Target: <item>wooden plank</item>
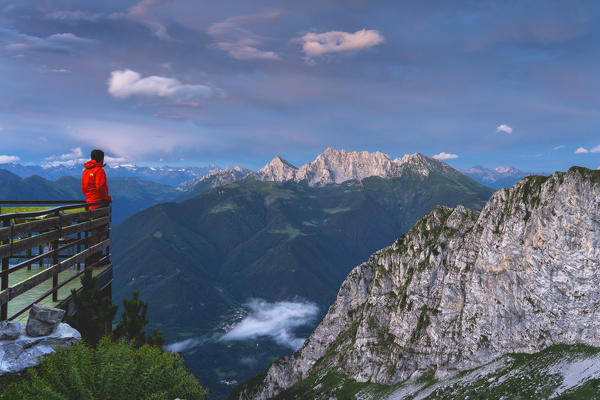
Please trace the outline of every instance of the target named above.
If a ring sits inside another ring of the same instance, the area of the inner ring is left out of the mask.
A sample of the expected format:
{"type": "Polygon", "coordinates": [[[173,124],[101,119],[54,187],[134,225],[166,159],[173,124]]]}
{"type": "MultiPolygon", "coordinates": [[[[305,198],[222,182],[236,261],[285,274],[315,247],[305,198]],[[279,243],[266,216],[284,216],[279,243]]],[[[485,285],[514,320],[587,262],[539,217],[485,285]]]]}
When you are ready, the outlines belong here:
{"type": "Polygon", "coordinates": [[[111,211],[111,207],[104,207],[98,209],[69,214],[61,214],[60,217],[54,217],[41,220],[24,223],[6,227],[0,228],[0,241],[3,241],[12,237],[51,229],[59,226],[59,221],[62,226],[66,226],[76,222],[87,221],[92,219],[110,215],[111,211]]]}
{"type": "Polygon", "coordinates": [[[60,230],[55,230],[50,232],[45,233],[11,243],[0,246],[0,258],[8,257],[9,256],[43,244],[45,244],[60,237],[60,230]]]}
{"type": "Polygon", "coordinates": [[[87,231],[109,224],[111,220],[110,216],[100,218],[90,221],[84,222],[74,225],[69,226],[62,229],[62,236],[65,236],[87,231]]]}
{"type": "Polygon", "coordinates": [[[13,243],[0,246],[0,258],[8,257],[49,242],[59,239],[60,237],[75,234],[81,232],[88,231],[110,223],[111,219],[110,215],[93,220],[73,225],[60,229],[56,229],[52,231],[37,235],[14,242],[13,243]]]}
{"type": "Polygon", "coordinates": [[[79,261],[88,257],[104,249],[110,245],[111,241],[110,239],[106,239],[106,240],[83,251],[70,258],[45,269],[37,274],[22,282],[1,292],[0,295],[0,304],[5,304],[19,295],[31,289],[52,277],[54,273],[59,273],[65,270],[75,264],[79,261]],[[4,294],[8,291],[8,297],[4,294]],[[7,297],[9,301],[5,301],[7,297]]]}
{"type": "MultiPolygon", "coordinates": [[[[0,278],[6,274],[10,274],[19,270],[23,268],[33,264],[51,256],[54,252],[54,250],[50,250],[50,251],[37,255],[33,257],[14,266],[7,271],[0,272],[0,278]]],[[[58,248],[57,253],[63,251],[75,246],[78,246],[86,242],[86,238],[82,238],[66,244],[58,248]]],[[[71,255],[62,255],[59,257],[66,258],[72,257],[71,255]]],[[[17,255],[12,257],[18,257],[17,255]]]]}
{"type": "Polygon", "coordinates": [[[12,234],[12,228],[11,226],[7,226],[7,227],[0,228],[0,242],[10,239],[10,238],[12,234]]]}
{"type": "Polygon", "coordinates": [[[14,239],[14,237],[36,232],[48,231],[59,226],[60,218],[58,217],[54,217],[46,219],[30,222],[19,224],[15,224],[13,227],[13,231],[12,235],[14,239]]]}

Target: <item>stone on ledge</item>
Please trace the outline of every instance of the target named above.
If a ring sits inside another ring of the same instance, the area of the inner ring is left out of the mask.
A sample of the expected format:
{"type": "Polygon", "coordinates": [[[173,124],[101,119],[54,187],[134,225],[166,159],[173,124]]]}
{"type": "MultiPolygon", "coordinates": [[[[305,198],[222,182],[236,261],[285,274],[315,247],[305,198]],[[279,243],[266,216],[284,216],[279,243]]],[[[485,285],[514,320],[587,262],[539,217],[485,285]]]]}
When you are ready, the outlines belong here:
{"type": "Polygon", "coordinates": [[[23,334],[15,340],[0,340],[0,376],[9,373],[14,373],[33,366],[37,365],[39,357],[48,354],[53,353],[56,347],[65,348],[69,345],[75,343],[81,339],[80,333],[69,325],[64,323],[60,323],[55,331],[50,335],[38,337],[30,337],[23,334]]]}
{"type": "Polygon", "coordinates": [[[16,339],[20,336],[21,332],[21,324],[17,322],[0,321],[0,340],[12,340],[16,339]]]}
{"type": "Polygon", "coordinates": [[[28,335],[32,337],[46,336],[51,334],[56,328],[62,320],[65,314],[65,311],[61,309],[49,307],[45,307],[34,304],[30,310],[29,316],[26,327],[27,336],[28,335]]]}

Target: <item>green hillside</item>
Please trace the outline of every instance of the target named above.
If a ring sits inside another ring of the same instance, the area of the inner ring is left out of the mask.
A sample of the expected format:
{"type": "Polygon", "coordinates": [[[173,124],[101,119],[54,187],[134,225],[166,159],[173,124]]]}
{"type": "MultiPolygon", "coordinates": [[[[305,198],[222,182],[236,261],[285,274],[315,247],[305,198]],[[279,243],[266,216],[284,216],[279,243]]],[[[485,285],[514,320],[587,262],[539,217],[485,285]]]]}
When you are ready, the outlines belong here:
{"type": "MultiPolygon", "coordinates": [[[[241,303],[253,296],[273,301],[301,298],[316,302],[324,313],[332,301],[341,283],[351,269],[364,260],[373,252],[393,242],[436,205],[443,204],[451,207],[461,204],[471,208],[481,208],[493,191],[462,175],[442,175],[434,172],[425,177],[416,173],[393,179],[369,178],[362,181],[314,188],[301,183],[247,180],[219,188],[180,203],[160,204],[132,216],[114,229],[112,246],[115,278],[113,285],[113,298],[118,299],[128,296],[135,289],[149,305],[149,320],[165,333],[168,343],[200,335],[213,335],[216,328],[224,322],[230,321],[241,303]]],[[[216,369],[205,371],[206,365],[195,361],[195,355],[187,355],[187,363],[206,382],[215,393],[216,369]]],[[[261,370],[266,364],[262,361],[240,373],[238,365],[221,365],[221,370],[234,370],[242,380],[261,370]]],[[[262,360],[272,360],[290,350],[274,346],[272,353],[262,360]]],[[[217,353],[208,345],[199,350],[209,354],[217,353]]]]}

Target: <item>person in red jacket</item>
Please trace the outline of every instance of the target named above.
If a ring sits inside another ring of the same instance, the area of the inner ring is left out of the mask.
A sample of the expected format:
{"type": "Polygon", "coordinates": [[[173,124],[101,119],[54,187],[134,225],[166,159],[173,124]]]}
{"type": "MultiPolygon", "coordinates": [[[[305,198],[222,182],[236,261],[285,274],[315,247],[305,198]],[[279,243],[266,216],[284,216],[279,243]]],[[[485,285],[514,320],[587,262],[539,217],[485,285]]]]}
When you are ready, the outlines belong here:
{"type": "MultiPolygon", "coordinates": [[[[95,203],[103,201],[112,202],[112,198],[109,195],[105,172],[103,169],[104,165],[104,151],[95,149],[91,153],[91,159],[84,164],[84,169],[82,177],[82,191],[86,199],[86,203],[95,203]]],[[[91,230],[92,235],[88,240],[88,246],[93,246],[103,241],[106,237],[108,230],[108,225],[91,230]]],[[[85,263],[86,267],[97,263],[103,256],[100,251],[86,258],[85,263]]],[[[89,206],[89,209],[95,209],[104,206],[102,205],[89,206]]]]}
{"type": "MultiPolygon", "coordinates": [[[[93,150],[91,153],[91,159],[84,164],[85,170],[84,168],[82,179],[82,191],[86,198],[86,203],[96,203],[102,201],[112,202],[112,198],[108,195],[108,189],[105,171],[103,170],[104,153],[102,150],[93,150]]],[[[98,206],[90,206],[90,209],[95,209],[102,206],[96,205],[98,206]]]]}

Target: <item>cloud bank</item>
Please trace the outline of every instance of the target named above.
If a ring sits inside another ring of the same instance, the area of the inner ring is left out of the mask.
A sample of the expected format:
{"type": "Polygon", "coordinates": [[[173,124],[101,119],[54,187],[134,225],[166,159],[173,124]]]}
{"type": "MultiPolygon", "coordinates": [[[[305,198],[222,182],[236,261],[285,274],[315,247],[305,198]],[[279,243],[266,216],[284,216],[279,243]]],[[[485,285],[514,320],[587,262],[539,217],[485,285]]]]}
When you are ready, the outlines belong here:
{"type": "Polygon", "coordinates": [[[121,99],[136,95],[144,96],[168,98],[178,101],[188,101],[196,99],[205,99],[209,97],[213,94],[213,89],[207,86],[198,84],[184,84],[176,79],[157,76],[142,77],[138,72],[127,69],[125,70],[116,70],[111,73],[111,77],[107,80],[108,86],[108,91],[113,97],[121,99]]]}
{"type": "Polygon", "coordinates": [[[265,336],[270,337],[278,344],[289,347],[295,350],[299,349],[303,344],[306,339],[296,337],[293,331],[297,328],[313,321],[318,315],[318,308],[315,304],[304,302],[280,302],[270,303],[261,300],[253,299],[245,305],[250,309],[249,315],[244,319],[233,329],[222,337],[221,340],[227,341],[252,339],[265,336]]]}
{"type": "Polygon", "coordinates": [[[309,56],[319,56],[328,53],[336,52],[357,51],[365,49],[383,43],[384,39],[378,30],[369,30],[363,29],[353,33],[338,31],[331,31],[323,33],[308,33],[298,39],[302,44],[303,51],[309,56]]]}
{"type": "Polygon", "coordinates": [[[455,159],[460,157],[456,154],[442,152],[438,154],[432,156],[432,158],[439,160],[442,160],[455,159]]]}
{"type": "Polygon", "coordinates": [[[17,162],[20,160],[20,157],[16,156],[8,155],[0,155],[0,164],[5,164],[17,162]]]}
{"type": "Polygon", "coordinates": [[[502,124],[496,128],[496,132],[503,132],[508,134],[512,134],[513,130],[513,128],[505,124],[502,124]]]}

